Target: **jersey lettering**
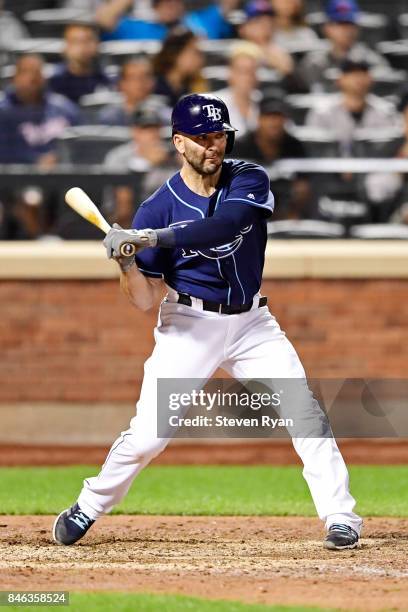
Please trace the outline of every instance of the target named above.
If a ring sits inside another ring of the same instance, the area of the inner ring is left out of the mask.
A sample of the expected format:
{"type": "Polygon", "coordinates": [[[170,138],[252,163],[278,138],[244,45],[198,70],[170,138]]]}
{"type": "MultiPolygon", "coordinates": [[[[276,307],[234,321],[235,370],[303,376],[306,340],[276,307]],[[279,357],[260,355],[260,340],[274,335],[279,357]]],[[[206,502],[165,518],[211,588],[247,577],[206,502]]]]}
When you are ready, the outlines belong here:
{"type": "MultiPolygon", "coordinates": [[[[222,259],[231,255],[237,251],[242,244],[244,235],[251,231],[253,226],[251,225],[242,229],[232,242],[226,244],[211,248],[200,250],[186,249],[182,249],[182,257],[187,258],[196,257],[200,255],[208,259],[222,259]]],[[[195,221],[191,220],[170,224],[169,227],[183,226],[195,221]]]]}

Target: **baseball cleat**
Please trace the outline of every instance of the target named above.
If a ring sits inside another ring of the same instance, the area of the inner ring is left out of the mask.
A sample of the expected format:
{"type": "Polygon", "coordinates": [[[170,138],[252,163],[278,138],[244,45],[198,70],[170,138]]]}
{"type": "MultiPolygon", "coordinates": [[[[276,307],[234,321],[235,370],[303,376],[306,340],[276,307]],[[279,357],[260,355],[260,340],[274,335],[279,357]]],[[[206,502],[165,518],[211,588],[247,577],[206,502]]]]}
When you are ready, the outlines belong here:
{"type": "Polygon", "coordinates": [[[61,512],[54,522],[53,531],[53,539],[57,544],[66,545],[71,545],[73,544],[83,537],[95,521],[91,519],[82,511],[76,502],[72,507],[61,512]]]}
{"type": "Polygon", "coordinates": [[[344,524],[332,524],[329,528],[328,533],[323,543],[325,548],[331,550],[337,550],[352,549],[358,547],[359,537],[356,531],[349,526],[344,524]]]}

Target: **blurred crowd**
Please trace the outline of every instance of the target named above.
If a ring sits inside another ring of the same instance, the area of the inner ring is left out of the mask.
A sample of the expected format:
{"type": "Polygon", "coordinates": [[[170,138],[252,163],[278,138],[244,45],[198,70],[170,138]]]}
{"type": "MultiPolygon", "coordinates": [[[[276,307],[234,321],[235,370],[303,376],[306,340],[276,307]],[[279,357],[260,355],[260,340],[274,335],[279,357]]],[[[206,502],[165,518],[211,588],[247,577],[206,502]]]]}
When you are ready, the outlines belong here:
{"type": "Polygon", "coordinates": [[[261,163],[269,170],[276,201],[275,221],[320,221],[338,228],[342,237],[358,224],[408,224],[408,174],[382,171],[381,162],[371,173],[353,172],[361,159],[408,159],[408,44],[403,39],[408,29],[408,19],[399,0],[367,2],[361,7],[353,0],[227,0],[190,2],[183,0],[0,0],[0,160],[3,176],[17,177],[0,185],[0,239],[33,239],[52,236],[68,239],[99,237],[98,231],[78,219],[63,205],[63,175],[78,172],[78,185],[87,171],[100,177],[100,184],[90,189],[109,221],[128,226],[138,205],[181,165],[171,144],[170,115],[177,98],[189,92],[211,92],[223,99],[229,107],[232,125],[238,129],[233,156],[261,163]],[[310,172],[276,163],[285,160],[301,161],[310,158],[318,160],[348,158],[355,164],[346,172],[310,172]],[[22,180],[21,165],[26,165],[26,177],[22,180]]]}

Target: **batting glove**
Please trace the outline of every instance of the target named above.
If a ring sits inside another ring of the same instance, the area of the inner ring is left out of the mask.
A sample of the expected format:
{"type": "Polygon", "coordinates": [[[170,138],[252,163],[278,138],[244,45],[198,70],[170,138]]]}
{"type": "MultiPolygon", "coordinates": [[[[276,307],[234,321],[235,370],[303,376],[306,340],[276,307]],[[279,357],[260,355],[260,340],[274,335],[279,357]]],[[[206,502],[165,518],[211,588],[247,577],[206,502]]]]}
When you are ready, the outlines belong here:
{"type": "Polygon", "coordinates": [[[152,230],[125,230],[118,224],[114,224],[103,241],[106,251],[108,259],[114,259],[120,266],[123,272],[128,271],[135,263],[135,258],[134,254],[129,256],[122,255],[121,248],[123,244],[131,243],[136,246],[136,252],[138,252],[147,246],[155,246],[154,236],[149,235],[149,232],[155,232],[152,230]]]}
{"type": "Polygon", "coordinates": [[[123,262],[124,265],[130,267],[131,261],[132,259],[134,262],[134,255],[130,256],[125,256],[121,254],[121,248],[124,244],[131,243],[136,246],[136,252],[138,252],[144,248],[156,246],[157,242],[156,231],[148,229],[144,230],[126,230],[121,228],[118,224],[114,224],[106,236],[103,242],[104,246],[105,246],[108,259],[115,258],[119,263],[123,262]]]}

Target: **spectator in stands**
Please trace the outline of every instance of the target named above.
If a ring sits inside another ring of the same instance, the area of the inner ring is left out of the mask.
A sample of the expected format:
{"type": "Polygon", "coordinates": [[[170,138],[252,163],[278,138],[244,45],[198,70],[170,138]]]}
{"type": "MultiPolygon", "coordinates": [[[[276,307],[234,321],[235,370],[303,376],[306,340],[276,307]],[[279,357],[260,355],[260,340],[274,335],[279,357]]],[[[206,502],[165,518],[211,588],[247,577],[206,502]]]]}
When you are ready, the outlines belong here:
{"type": "MultiPolygon", "coordinates": [[[[156,108],[146,103],[135,112],[132,118],[132,141],[126,144],[118,146],[109,152],[105,160],[105,167],[109,172],[122,171],[127,168],[129,172],[145,173],[141,179],[142,185],[137,194],[137,202],[141,202],[159,187],[171,175],[171,170],[179,165],[172,150],[161,138],[161,129],[163,125],[163,120],[156,108]]],[[[115,203],[112,219],[124,226],[129,226],[135,210],[135,195],[129,187],[117,187],[115,191],[115,203]]]]}
{"type": "Polygon", "coordinates": [[[7,54],[4,52],[14,43],[29,36],[27,30],[14,14],[11,12],[3,10],[4,5],[4,1],[0,0],[0,66],[7,62],[7,54]]]}
{"type": "Polygon", "coordinates": [[[279,46],[288,50],[302,46],[312,45],[318,42],[318,35],[305,23],[304,14],[303,0],[272,0],[272,5],[275,15],[274,42],[279,46]]]}
{"type": "Polygon", "coordinates": [[[181,24],[187,27],[199,35],[214,39],[232,37],[234,32],[232,27],[228,20],[228,13],[237,8],[241,0],[221,0],[208,3],[208,6],[186,13],[185,9],[184,0],[152,0],[152,10],[150,15],[145,6],[144,16],[140,10],[140,0],[106,0],[96,11],[96,21],[106,32],[104,38],[108,40],[132,40],[139,39],[162,40],[167,36],[170,28],[181,24]]]}
{"type": "Polygon", "coordinates": [[[198,38],[190,31],[182,27],[174,29],[165,40],[161,49],[153,60],[153,67],[156,78],[155,94],[163,96],[167,105],[172,108],[180,97],[188,93],[205,91],[207,85],[201,75],[201,70],[204,64],[204,57],[198,46],[198,38]]]}
{"type": "Polygon", "coordinates": [[[213,93],[224,101],[229,109],[230,113],[231,124],[238,130],[239,137],[244,136],[247,132],[255,129],[257,123],[258,113],[258,108],[261,97],[261,93],[258,89],[258,80],[257,73],[261,57],[259,49],[256,45],[242,41],[241,43],[236,43],[232,48],[229,63],[228,87],[213,93]]]}
{"type": "Polygon", "coordinates": [[[358,41],[359,31],[358,21],[359,9],[355,0],[330,0],[327,6],[326,13],[327,20],[323,27],[323,33],[329,44],[329,48],[309,52],[299,64],[299,75],[304,81],[307,87],[315,91],[327,91],[331,90],[332,82],[327,77],[327,70],[331,68],[338,68],[346,58],[356,62],[367,62],[371,68],[388,65],[386,60],[380,55],[372,50],[364,43],[358,41]]]}
{"type": "Polygon", "coordinates": [[[402,96],[398,105],[398,110],[402,113],[404,134],[401,139],[396,145],[394,151],[394,156],[400,158],[408,158],[408,89],[402,96]]]}
{"type": "Polygon", "coordinates": [[[75,103],[79,102],[81,97],[101,89],[107,89],[111,87],[110,79],[98,64],[99,42],[96,30],[93,25],[84,23],[72,23],[65,28],[64,36],[65,46],[65,62],[58,66],[55,73],[49,80],[49,86],[51,90],[65,96],[75,103]]]}
{"type": "MultiPolygon", "coordinates": [[[[408,224],[408,174],[378,172],[367,175],[365,179],[365,187],[368,199],[382,209],[383,217],[386,216],[391,222],[408,224]]],[[[408,159],[408,93],[407,91],[402,95],[397,109],[402,113],[403,123],[403,131],[400,137],[392,140],[383,147],[382,156],[386,158],[408,159]]]]}
{"type": "MultiPolygon", "coordinates": [[[[240,158],[268,166],[281,159],[294,158],[299,159],[307,157],[303,144],[288,132],[288,122],[290,114],[290,110],[288,106],[282,99],[266,97],[260,103],[258,123],[255,131],[248,133],[242,138],[238,138],[233,153],[240,158]]],[[[274,180],[273,188],[277,203],[275,219],[290,218],[294,219],[307,217],[309,213],[308,208],[311,202],[311,192],[309,182],[305,176],[298,175],[290,177],[290,180],[274,180]]]]}
{"type": "Polygon", "coordinates": [[[74,9],[92,15],[96,13],[96,11],[103,2],[104,4],[104,0],[64,0],[63,4],[63,8],[74,10],[74,9]]]}
{"type": "Polygon", "coordinates": [[[262,54],[264,63],[269,67],[274,69],[284,77],[291,75],[294,71],[295,65],[293,60],[289,54],[275,43],[274,39],[275,19],[275,14],[269,0],[251,0],[245,7],[245,21],[239,26],[238,31],[239,37],[258,46],[262,54]]]}
{"type": "Polygon", "coordinates": [[[28,11],[38,9],[49,9],[56,8],[56,0],[2,0],[5,10],[13,13],[19,20],[23,20],[24,16],[28,11]]]}
{"type": "Polygon", "coordinates": [[[100,111],[97,122],[105,125],[130,126],[132,122],[132,118],[136,110],[147,101],[156,99],[156,104],[162,108],[163,118],[169,118],[171,111],[164,104],[160,103],[158,97],[152,95],[155,83],[153,72],[150,62],[146,57],[128,59],[121,65],[118,83],[118,89],[123,97],[123,103],[116,105],[108,106],[100,111]]]}
{"type": "MultiPolygon", "coordinates": [[[[12,86],[6,91],[5,98],[0,103],[0,164],[32,164],[45,170],[55,165],[57,161],[55,146],[56,140],[66,127],[80,122],[77,108],[72,102],[56,94],[47,92],[43,71],[43,62],[40,56],[33,55],[22,55],[17,62],[12,86]]],[[[6,209],[7,213],[5,221],[6,231],[6,238],[34,238],[39,235],[52,217],[51,209],[55,203],[53,195],[36,188],[22,190],[16,189],[1,193],[0,197],[2,201],[7,203],[6,209]],[[41,205],[47,203],[46,209],[41,205]]]]}
{"type": "Polygon", "coordinates": [[[340,143],[340,151],[343,156],[352,155],[352,148],[354,135],[356,128],[370,128],[374,130],[399,127],[400,123],[400,118],[393,104],[379,97],[369,93],[372,83],[368,65],[365,61],[357,62],[346,58],[341,65],[339,77],[337,83],[341,94],[330,96],[309,112],[306,119],[306,125],[320,129],[332,134],[334,139],[340,143]]]}
{"type": "Polygon", "coordinates": [[[281,99],[267,97],[261,100],[259,107],[259,116],[255,130],[237,139],[236,148],[234,151],[238,157],[251,160],[265,165],[269,165],[278,159],[291,158],[303,158],[307,156],[301,142],[288,132],[288,122],[290,114],[289,106],[281,99]]]}
{"type": "Polygon", "coordinates": [[[105,30],[104,39],[109,40],[144,40],[148,39],[153,40],[163,40],[167,35],[170,29],[175,26],[182,23],[185,13],[184,0],[152,0],[153,14],[151,20],[136,19],[130,12],[134,6],[134,0],[109,0],[100,6],[96,13],[96,19],[98,24],[105,30]]]}
{"type": "Polygon", "coordinates": [[[56,164],[55,147],[55,140],[64,130],[67,126],[76,124],[81,121],[77,107],[70,101],[56,94],[47,92],[45,79],[43,73],[43,59],[36,55],[23,55],[17,60],[15,74],[12,85],[6,92],[5,99],[0,102],[0,163],[30,163],[42,166],[50,166],[56,164]]]}
{"type": "Polygon", "coordinates": [[[214,39],[231,38],[235,35],[232,25],[228,20],[228,16],[230,12],[238,8],[241,0],[219,0],[210,3],[207,7],[194,11],[188,13],[185,18],[185,25],[198,35],[202,35],[209,39],[214,39]]]}

